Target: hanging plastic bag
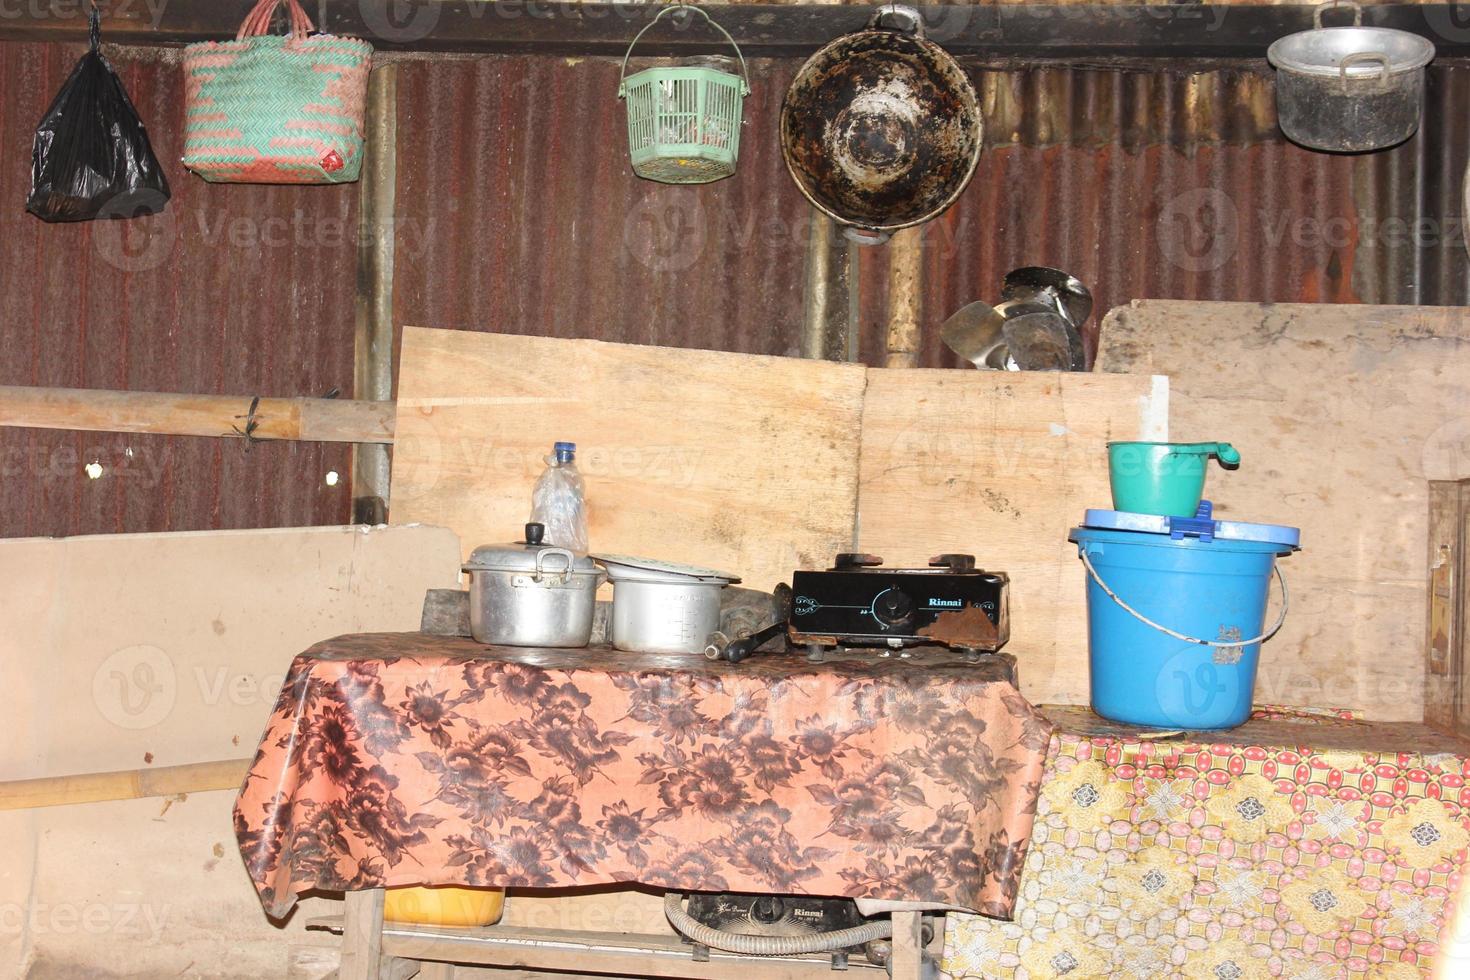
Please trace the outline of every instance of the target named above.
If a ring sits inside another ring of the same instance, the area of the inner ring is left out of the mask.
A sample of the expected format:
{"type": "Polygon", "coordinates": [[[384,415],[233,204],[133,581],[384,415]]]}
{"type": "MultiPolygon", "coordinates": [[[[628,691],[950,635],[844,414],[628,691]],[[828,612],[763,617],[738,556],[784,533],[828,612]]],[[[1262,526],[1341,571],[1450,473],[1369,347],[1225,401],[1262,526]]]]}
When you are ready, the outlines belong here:
{"type": "Polygon", "coordinates": [[[31,189],[25,209],[48,222],[136,217],[161,212],[170,196],[169,184],[153,152],[145,130],[119,78],[99,50],[100,26],[98,10],[93,6],[90,22],[90,50],[79,60],[37,128],[33,141],[31,189]]]}

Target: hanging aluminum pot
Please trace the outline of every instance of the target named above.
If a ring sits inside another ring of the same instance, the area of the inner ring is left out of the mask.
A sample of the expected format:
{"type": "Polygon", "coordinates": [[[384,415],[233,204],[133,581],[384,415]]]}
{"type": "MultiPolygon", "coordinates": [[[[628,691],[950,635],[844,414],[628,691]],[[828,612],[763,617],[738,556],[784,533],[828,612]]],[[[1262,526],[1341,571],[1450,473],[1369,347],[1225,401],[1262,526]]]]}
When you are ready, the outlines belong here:
{"type": "Polygon", "coordinates": [[[1336,152],[1360,152],[1391,147],[1409,138],[1419,127],[1424,95],[1424,68],[1435,56],[1434,44],[1422,36],[1399,30],[1361,26],[1361,8],[1353,0],[1329,1],[1318,6],[1314,15],[1315,28],[1278,39],[1268,48],[1267,59],[1277,70],[1276,98],[1280,128],[1291,140],[1308,148],[1336,152]],[[1323,13],[1336,6],[1353,12],[1353,27],[1322,27],[1323,13]]]}
{"type": "Polygon", "coordinates": [[[781,115],[782,150],[788,170],[811,204],[844,226],[848,237],[867,245],[885,240],[896,230],[920,224],[938,216],[956,200],[974,173],[982,146],[982,122],[975,91],[967,75],[947,52],[926,38],[919,12],[911,7],[891,4],[881,7],[864,30],[838,38],[815,53],[797,73],[785,97],[781,115]],[[902,22],[902,27],[884,26],[888,18],[902,22]]]}

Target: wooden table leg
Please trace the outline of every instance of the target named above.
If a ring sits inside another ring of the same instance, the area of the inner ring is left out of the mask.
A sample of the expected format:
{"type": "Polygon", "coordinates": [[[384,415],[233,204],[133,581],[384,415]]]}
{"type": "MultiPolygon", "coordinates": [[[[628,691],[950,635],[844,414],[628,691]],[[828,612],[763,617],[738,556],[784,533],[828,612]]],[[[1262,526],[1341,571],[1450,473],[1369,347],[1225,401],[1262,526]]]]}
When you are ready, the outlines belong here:
{"type": "Polygon", "coordinates": [[[379,980],[382,963],[382,939],[385,893],[383,889],[346,892],[341,964],[338,973],[339,980],[379,980]]]}
{"type": "Polygon", "coordinates": [[[895,911],[890,914],[893,924],[891,980],[919,980],[922,976],[922,913],[918,911],[895,911]]]}

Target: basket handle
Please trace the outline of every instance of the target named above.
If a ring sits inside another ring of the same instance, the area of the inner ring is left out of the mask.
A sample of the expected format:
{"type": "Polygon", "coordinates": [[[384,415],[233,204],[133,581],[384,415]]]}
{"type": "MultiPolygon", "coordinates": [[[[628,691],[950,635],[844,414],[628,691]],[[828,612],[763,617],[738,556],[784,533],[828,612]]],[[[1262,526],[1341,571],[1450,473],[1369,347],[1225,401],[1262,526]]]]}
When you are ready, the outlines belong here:
{"type": "Polygon", "coordinates": [[[748,79],[748,68],[742,53],[730,34],[700,7],[680,2],[664,7],[636,34],[625,55],[622,64],[617,98],[626,98],[626,69],[633,50],[640,39],[658,20],[671,11],[682,10],[697,12],[726,39],[735,50],[741,66],[742,96],[748,96],[751,91],[748,79]]]}
{"type": "Polygon", "coordinates": [[[1278,632],[1284,624],[1289,605],[1289,597],[1284,577],[1278,564],[1274,564],[1272,569],[1281,589],[1282,597],[1282,606],[1279,617],[1273,626],[1258,636],[1248,640],[1234,641],[1213,641],[1192,637],[1165,627],[1147,618],[1123,601],[1102,579],[1091,562],[1085,547],[1079,551],[1079,555],[1090,576],[1109,598],[1125,611],[1144,624],[1175,639],[1197,645],[1215,648],[1244,648],[1268,640],[1278,632]]]}
{"type": "Polygon", "coordinates": [[[277,8],[284,3],[287,8],[290,25],[289,35],[299,39],[304,38],[315,29],[313,24],[298,0],[259,0],[242,22],[236,36],[237,41],[249,37],[265,36],[269,31],[271,18],[277,8]]]}
{"type": "Polygon", "coordinates": [[[1361,6],[1354,0],[1327,0],[1327,2],[1321,3],[1317,6],[1314,12],[1314,28],[1323,29],[1323,16],[1327,11],[1338,8],[1349,9],[1353,12],[1353,27],[1361,27],[1362,17],[1361,6]]]}

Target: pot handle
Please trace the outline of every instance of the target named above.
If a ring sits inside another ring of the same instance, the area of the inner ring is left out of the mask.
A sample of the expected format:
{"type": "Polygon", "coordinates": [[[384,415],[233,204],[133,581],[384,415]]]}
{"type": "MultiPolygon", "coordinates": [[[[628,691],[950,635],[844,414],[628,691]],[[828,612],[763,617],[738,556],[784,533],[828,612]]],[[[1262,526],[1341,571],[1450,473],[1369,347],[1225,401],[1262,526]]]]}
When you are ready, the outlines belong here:
{"type": "Polygon", "coordinates": [[[1376,64],[1380,67],[1376,76],[1369,75],[1359,76],[1358,79],[1363,81],[1374,79],[1381,81],[1386,78],[1389,72],[1389,60],[1385,52],[1358,52],[1344,56],[1339,64],[1340,85],[1343,92],[1347,93],[1349,80],[1348,69],[1356,64],[1376,64]]]}
{"type": "Polygon", "coordinates": [[[1351,10],[1353,14],[1353,27],[1361,27],[1362,19],[1361,6],[1354,0],[1327,0],[1327,2],[1321,3],[1316,7],[1314,14],[1314,29],[1323,29],[1323,14],[1329,10],[1341,8],[1351,10]]]}
{"type": "Polygon", "coordinates": [[[925,39],[925,30],[920,13],[914,7],[893,3],[880,6],[868,24],[869,29],[877,29],[890,30],[896,32],[905,32],[920,40],[925,39]],[[885,28],[882,23],[885,16],[891,14],[907,20],[907,26],[899,28],[885,28]]]}
{"type": "Polygon", "coordinates": [[[575,558],[571,551],[563,548],[544,548],[536,553],[534,581],[540,582],[545,576],[544,561],[548,555],[554,555],[562,557],[565,562],[565,567],[555,574],[564,581],[570,577],[575,558]]]}

